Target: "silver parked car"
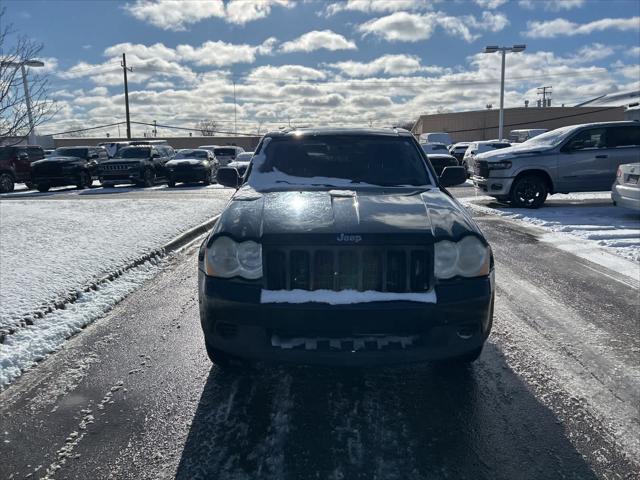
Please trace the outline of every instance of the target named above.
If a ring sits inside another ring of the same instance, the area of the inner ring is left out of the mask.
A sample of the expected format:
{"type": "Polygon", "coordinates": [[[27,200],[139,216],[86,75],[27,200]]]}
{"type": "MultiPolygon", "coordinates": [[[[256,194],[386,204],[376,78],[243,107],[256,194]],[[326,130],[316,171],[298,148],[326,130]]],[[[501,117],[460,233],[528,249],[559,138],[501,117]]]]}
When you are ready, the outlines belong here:
{"type": "Polygon", "coordinates": [[[640,160],[640,123],[636,121],[622,121],[586,124],[563,127],[537,136],[519,145],[478,155],[469,164],[475,186],[487,194],[501,200],[509,201],[514,207],[538,208],[545,202],[547,194],[609,190],[615,178],[618,165],[640,160]]]}
{"type": "Polygon", "coordinates": [[[632,209],[640,212],[640,163],[632,163],[630,164],[624,164],[619,166],[617,171],[616,180],[613,185],[611,195],[614,205],[632,209]]]}

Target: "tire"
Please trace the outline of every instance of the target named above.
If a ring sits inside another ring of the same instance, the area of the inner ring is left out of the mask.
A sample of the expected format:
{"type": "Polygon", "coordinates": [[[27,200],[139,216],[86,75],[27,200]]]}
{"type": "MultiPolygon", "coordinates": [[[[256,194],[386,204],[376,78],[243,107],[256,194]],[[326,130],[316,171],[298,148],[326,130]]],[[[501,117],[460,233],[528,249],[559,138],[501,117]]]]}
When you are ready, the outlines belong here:
{"type": "Polygon", "coordinates": [[[167,183],[169,188],[173,188],[177,185],[176,184],[175,180],[171,179],[169,179],[167,183]]]}
{"type": "Polygon", "coordinates": [[[144,171],[143,175],[143,179],[141,183],[142,187],[153,187],[155,183],[155,179],[156,177],[155,173],[152,169],[148,168],[144,171]]]}
{"type": "Polygon", "coordinates": [[[37,190],[44,193],[45,192],[46,192],[50,189],[50,185],[45,183],[43,184],[38,184],[37,186],[37,190]]]}
{"type": "Polygon", "coordinates": [[[548,189],[545,180],[537,175],[526,175],[517,179],[512,186],[510,194],[510,200],[513,207],[520,208],[529,208],[536,209],[543,205],[548,195],[548,189]]]}
{"type": "Polygon", "coordinates": [[[15,187],[15,183],[12,175],[8,173],[2,173],[0,176],[0,193],[6,193],[13,192],[15,187]]]}
{"type": "Polygon", "coordinates": [[[102,188],[113,188],[115,186],[114,183],[110,182],[101,181],[101,184],[102,188]]]}
{"type": "Polygon", "coordinates": [[[205,185],[209,185],[213,183],[213,176],[214,178],[213,170],[210,170],[208,174],[209,175],[206,175],[203,181],[204,186],[205,185]]]}
{"type": "Polygon", "coordinates": [[[458,366],[463,366],[472,363],[478,359],[482,352],[483,348],[482,346],[465,354],[445,360],[441,362],[442,364],[454,367],[458,366]]]}
{"type": "Polygon", "coordinates": [[[86,172],[82,171],[84,172],[81,172],[79,177],[78,182],[76,185],[77,189],[81,189],[90,188],[90,187],[92,183],[92,179],[90,175],[86,172]]]}
{"type": "Polygon", "coordinates": [[[205,345],[208,356],[211,362],[215,364],[219,367],[226,370],[231,369],[241,369],[247,367],[248,364],[237,358],[229,355],[211,346],[205,339],[205,345]]]}
{"type": "Polygon", "coordinates": [[[26,185],[27,189],[35,189],[36,187],[36,186],[33,182],[29,181],[27,182],[25,182],[25,187],[26,185]]]}

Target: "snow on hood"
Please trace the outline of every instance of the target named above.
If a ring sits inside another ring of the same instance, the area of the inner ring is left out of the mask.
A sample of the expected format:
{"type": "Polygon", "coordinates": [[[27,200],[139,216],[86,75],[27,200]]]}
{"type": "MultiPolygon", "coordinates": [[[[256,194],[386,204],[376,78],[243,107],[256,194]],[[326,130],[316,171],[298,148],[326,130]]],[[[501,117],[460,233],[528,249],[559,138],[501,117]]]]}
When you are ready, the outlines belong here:
{"type": "Polygon", "coordinates": [[[205,160],[201,159],[176,159],[168,161],[165,165],[167,166],[186,165],[198,165],[202,164],[205,160]]]}
{"type": "Polygon", "coordinates": [[[553,145],[529,145],[525,143],[505,148],[488,151],[477,155],[476,159],[497,161],[522,155],[534,154],[547,151],[553,148],[553,145]]]}

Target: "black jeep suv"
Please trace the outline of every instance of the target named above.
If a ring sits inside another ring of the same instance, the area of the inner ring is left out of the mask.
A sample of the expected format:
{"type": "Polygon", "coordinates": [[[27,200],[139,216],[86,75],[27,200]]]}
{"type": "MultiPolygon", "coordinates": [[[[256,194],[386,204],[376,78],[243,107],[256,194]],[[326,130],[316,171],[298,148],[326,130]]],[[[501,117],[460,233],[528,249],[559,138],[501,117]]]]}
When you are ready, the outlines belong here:
{"type": "Polygon", "coordinates": [[[106,187],[124,183],[132,183],[140,187],[151,187],[160,179],[167,179],[165,164],[175,156],[174,149],[168,146],[156,145],[136,145],[120,149],[113,158],[100,164],[99,175],[101,184],[106,187]]]}
{"type": "Polygon", "coordinates": [[[404,129],[303,129],[267,134],[260,143],[247,173],[241,181],[235,169],[220,168],[217,181],[228,187],[243,182],[199,250],[199,290],[200,316],[207,350],[212,361],[222,364],[239,359],[318,364],[357,365],[387,364],[441,360],[468,362],[478,358],[492,326],[494,290],[492,249],[468,213],[444,188],[466,181],[463,167],[446,167],[438,178],[416,140],[404,129]]]}
{"type": "Polygon", "coordinates": [[[83,146],[76,147],[61,147],[57,149],[49,156],[31,164],[31,178],[39,191],[46,192],[53,186],[76,185],[78,189],[88,188],[93,184],[93,180],[98,178],[98,163],[108,159],[108,155],[105,149],[101,147],[83,146]]]}

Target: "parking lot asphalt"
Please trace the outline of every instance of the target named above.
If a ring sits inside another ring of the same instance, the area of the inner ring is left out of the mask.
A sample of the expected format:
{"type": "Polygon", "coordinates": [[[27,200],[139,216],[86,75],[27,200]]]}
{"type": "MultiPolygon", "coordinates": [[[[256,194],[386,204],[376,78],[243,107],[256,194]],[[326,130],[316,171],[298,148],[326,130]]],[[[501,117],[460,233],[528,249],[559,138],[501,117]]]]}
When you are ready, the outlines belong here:
{"type": "MultiPolygon", "coordinates": [[[[640,397],[640,346],[637,334],[638,293],[613,272],[538,241],[536,235],[498,217],[482,215],[476,219],[491,244],[496,258],[497,290],[494,330],[479,361],[464,370],[428,364],[399,369],[335,369],[262,366],[248,371],[222,371],[207,360],[199,324],[196,279],[197,242],[170,259],[163,271],[83,332],[0,395],[0,478],[141,478],[414,479],[457,479],[638,478],[640,423],[636,400],[640,397]]],[[[464,187],[455,191],[460,196],[472,193],[464,187]]]]}

